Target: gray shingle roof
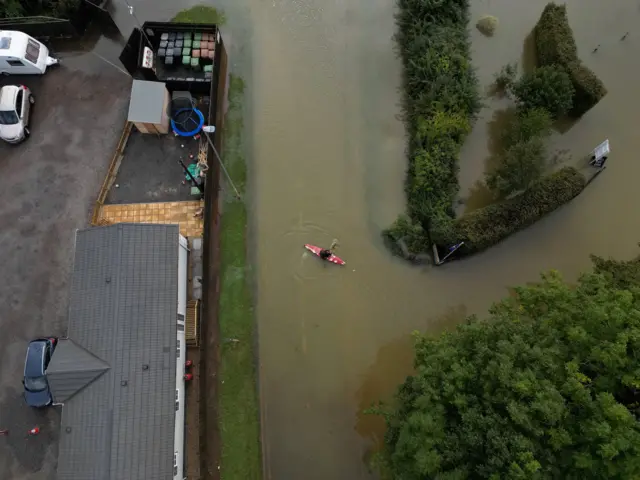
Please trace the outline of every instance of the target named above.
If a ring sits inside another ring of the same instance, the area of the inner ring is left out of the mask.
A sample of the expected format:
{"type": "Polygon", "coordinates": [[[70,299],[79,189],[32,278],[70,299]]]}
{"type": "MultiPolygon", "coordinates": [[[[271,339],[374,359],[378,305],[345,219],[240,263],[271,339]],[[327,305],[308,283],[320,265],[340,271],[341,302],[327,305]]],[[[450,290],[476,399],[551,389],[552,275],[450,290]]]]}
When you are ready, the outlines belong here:
{"type": "Polygon", "coordinates": [[[56,347],[50,363],[47,369],[47,378],[55,403],[64,403],[79,391],[85,387],[107,370],[109,369],[109,365],[69,339],[60,339],[56,347]]]}
{"type": "Polygon", "coordinates": [[[179,231],[177,225],[120,224],[80,231],[76,234],[76,246],[70,303],[68,337],[111,367],[67,401],[63,407],[58,464],[58,480],[140,480],[169,479],[173,477],[173,452],[175,417],[176,337],[179,231]]]}

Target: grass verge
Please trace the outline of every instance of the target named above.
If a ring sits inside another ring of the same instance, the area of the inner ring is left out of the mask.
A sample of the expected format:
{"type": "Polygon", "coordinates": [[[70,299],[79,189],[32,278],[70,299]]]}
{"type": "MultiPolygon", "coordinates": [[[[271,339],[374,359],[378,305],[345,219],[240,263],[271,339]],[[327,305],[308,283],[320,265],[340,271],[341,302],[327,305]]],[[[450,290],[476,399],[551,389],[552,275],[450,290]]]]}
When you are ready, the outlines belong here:
{"type": "MultiPolygon", "coordinates": [[[[220,293],[218,318],[220,333],[220,349],[218,413],[221,442],[221,478],[227,480],[258,480],[262,478],[259,412],[255,358],[253,349],[255,327],[253,305],[248,276],[250,270],[247,259],[247,212],[245,203],[229,193],[230,188],[224,187],[220,234],[220,293]]],[[[244,84],[241,78],[231,75],[228,89],[229,107],[225,117],[223,150],[222,157],[226,168],[240,193],[244,194],[246,182],[246,166],[243,141],[243,106],[244,84]]],[[[212,23],[222,26],[226,20],[223,12],[211,7],[201,5],[179,12],[171,21],[183,23],[212,23]]]]}
{"type": "MultiPolygon", "coordinates": [[[[221,285],[219,315],[221,343],[219,414],[222,443],[221,478],[231,480],[261,479],[261,460],[259,410],[254,350],[254,330],[255,326],[252,298],[248,278],[250,270],[247,260],[247,212],[245,202],[235,198],[231,189],[225,188],[221,222],[221,285]]],[[[225,119],[223,161],[240,194],[244,194],[246,179],[246,166],[243,141],[243,103],[244,85],[241,78],[231,75],[229,83],[229,107],[225,119]]]]}
{"type": "Polygon", "coordinates": [[[218,25],[224,25],[226,21],[226,18],[223,11],[208,6],[200,5],[179,12],[172,20],[172,22],[181,23],[212,23],[218,25]]]}

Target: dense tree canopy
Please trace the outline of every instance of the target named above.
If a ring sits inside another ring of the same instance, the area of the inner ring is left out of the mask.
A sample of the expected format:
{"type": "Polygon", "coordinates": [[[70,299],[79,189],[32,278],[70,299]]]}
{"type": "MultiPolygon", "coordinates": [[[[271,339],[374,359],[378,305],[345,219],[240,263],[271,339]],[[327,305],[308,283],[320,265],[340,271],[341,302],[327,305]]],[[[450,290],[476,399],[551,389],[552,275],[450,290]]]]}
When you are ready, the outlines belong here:
{"type": "Polygon", "coordinates": [[[481,321],[472,318],[455,331],[436,338],[421,336],[416,340],[415,372],[399,389],[394,407],[385,414],[388,427],[386,438],[387,465],[393,478],[405,480],[486,478],[491,479],[619,479],[640,478],[640,428],[638,422],[640,391],[640,262],[623,263],[596,259],[596,272],[582,276],[577,285],[567,285],[556,272],[544,275],[540,284],[518,288],[515,296],[492,307],[489,318],[481,321]]]}
{"type": "Polygon", "coordinates": [[[4,0],[0,2],[0,18],[7,18],[37,15],[50,16],[58,18],[68,18],[78,10],[81,0],[4,0]]]}

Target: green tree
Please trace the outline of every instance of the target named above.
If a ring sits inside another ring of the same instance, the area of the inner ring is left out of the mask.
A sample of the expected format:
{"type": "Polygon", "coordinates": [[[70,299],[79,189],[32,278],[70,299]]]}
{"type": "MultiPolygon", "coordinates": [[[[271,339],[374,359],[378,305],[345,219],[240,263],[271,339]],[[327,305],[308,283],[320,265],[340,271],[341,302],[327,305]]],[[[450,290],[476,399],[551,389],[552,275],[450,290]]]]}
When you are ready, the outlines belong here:
{"type": "Polygon", "coordinates": [[[485,181],[489,189],[502,197],[527,188],[534,182],[541,178],[546,168],[547,158],[545,143],[543,137],[533,137],[515,144],[508,148],[501,158],[498,166],[486,175],[485,181]]]}
{"type": "Polygon", "coordinates": [[[9,18],[22,16],[24,14],[24,10],[19,0],[5,0],[0,3],[0,18],[9,18]]]}
{"type": "Polygon", "coordinates": [[[568,112],[573,107],[573,98],[575,91],[569,75],[562,66],[555,65],[551,65],[538,68],[531,73],[523,75],[513,87],[513,92],[520,107],[525,109],[539,107],[545,109],[554,117],[562,115],[568,112]]]}
{"type": "Polygon", "coordinates": [[[552,119],[550,115],[545,109],[539,108],[533,108],[519,111],[514,120],[504,130],[501,137],[503,147],[507,149],[518,143],[526,142],[536,137],[548,137],[551,133],[552,123],[552,119]]]}
{"type": "Polygon", "coordinates": [[[506,93],[511,90],[515,82],[518,70],[517,63],[509,63],[502,67],[499,73],[495,74],[495,79],[494,86],[497,91],[506,93]]]}
{"type": "Polygon", "coordinates": [[[435,337],[417,335],[415,349],[415,374],[407,378],[398,390],[394,406],[383,412],[388,427],[385,439],[385,467],[394,479],[411,480],[438,479],[623,479],[640,478],[640,425],[638,421],[638,405],[640,398],[640,262],[621,263],[596,259],[596,272],[582,276],[576,285],[568,285],[554,272],[544,275],[540,284],[517,288],[516,295],[493,306],[486,320],[470,319],[454,331],[435,337]]]}

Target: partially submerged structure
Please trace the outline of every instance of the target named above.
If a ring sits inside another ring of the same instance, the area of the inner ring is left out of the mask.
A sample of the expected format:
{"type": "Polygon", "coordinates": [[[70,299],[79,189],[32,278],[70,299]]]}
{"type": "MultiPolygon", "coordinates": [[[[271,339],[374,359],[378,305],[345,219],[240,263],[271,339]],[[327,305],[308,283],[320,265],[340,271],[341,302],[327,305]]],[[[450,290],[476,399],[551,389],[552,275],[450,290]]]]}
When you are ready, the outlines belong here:
{"type": "Polygon", "coordinates": [[[170,91],[182,90],[194,93],[208,94],[215,98],[215,94],[222,67],[226,75],[226,53],[223,39],[216,25],[210,24],[197,24],[162,22],[145,22],[140,29],[134,29],[119,59],[134,79],[165,82],[170,91]]]}
{"type": "Polygon", "coordinates": [[[183,479],[185,403],[184,369],[185,361],[185,319],[187,303],[187,240],[181,236],[177,225],[119,224],[77,231],[69,315],[68,338],[60,340],[46,373],[55,403],[62,404],[61,433],[57,471],[59,480],[116,480],[183,479]]]}
{"type": "Polygon", "coordinates": [[[222,150],[220,133],[223,129],[223,110],[227,76],[227,56],[222,35],[216,26],[211,24],[190,24],[159,22],[145,22],[140,29],[134,29],[119,58],[134,80],[130,109],[130,117],[125,126],[119,145],[113,156],[109,172],[98,198],[92,221],[94,225],[99,224],[101,207],[106,204],[122,204],[188,201],[200,198],[200,189],[189,189],[189,178],[178,161],[182,161],[185,165],[201,162],[204,184],[210,184],[218,169],[209,169],[206,181],[203,176],[209,163],[215,163],[215,157],[205,137],[196,137],[202,125],[216,126],[215,133],[209,134],[218,151],[222,150]],[[180,126],[183,132],[196,132],[191,136],[175,137],[172,125],[167,128],[168,134],[164,134],[167,118],[180,126]],[[197,108],[199,121],[195,124],[190,121],[195,117],[185,111],[197,108]],[[167,64],[168,53],[174,61],[167,64]],[[164,94],[168,90],[168,104],[164,94]],[[118,189],[110,188],[117,183],[118,189]],[[176,55],[180,47],[180,58],[176,55]],[[148,132],[155,135],[144,135],[148,132]]]}

